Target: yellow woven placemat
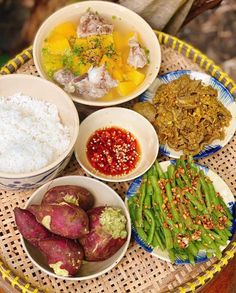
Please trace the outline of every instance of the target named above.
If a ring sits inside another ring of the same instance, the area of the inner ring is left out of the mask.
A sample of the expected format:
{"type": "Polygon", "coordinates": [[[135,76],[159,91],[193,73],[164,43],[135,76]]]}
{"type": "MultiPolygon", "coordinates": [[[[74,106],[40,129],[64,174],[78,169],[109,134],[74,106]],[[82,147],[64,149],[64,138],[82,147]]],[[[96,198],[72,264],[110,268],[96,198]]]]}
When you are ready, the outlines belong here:
{"type": "MultiPolygon", "coordinates": [[[[125,256],[119,264],[109,272],[102,276],[88,281],[74,282],[64,281],[46,275],[35,267],[27,257],[20,243],[19,233],[14,224],[13,209],[16,205],[22,207],[34,190],[20,191],[10,191],[0,190],[0,197],[0,276],[8,282],[19,292],[66,292],[70,293],[81,292],[103,293],[144,292],[189,292],[200,288],[227,264],[236,252],[236,242],[232,242],[224,252],[221,261],[214,258],[207,262],[193,266],[189,265],[177,266],[157,259],[146,252],[132,241],[125,256]]],[[[162,54],[162,62],[160,74],[179,69],[189,69],[201,71],[205,71],[215,77],[225,85],[235,97],[236,95],[236,84],[217,66],[203,54],[189,45],[167,34],[156,32],[161,44],[162,54]]],[[[223,178],[235,195],[236,193],[236,135],[219,153],[199,161],[209,167],[223,178]]],[[[17,56],[0,70],[0,74],[7,74],[16,72],[37,75],[32,58],[32,51],[30,47],[17,56]]],[[[75,174],[84,175],[83,171],[73,157],[68,166],[62,175],[68,175],[75,174]]],[[[125,183],[110,183],[109,185],[119,193],[123,199],[130,183],[125,183]]],[[[91,110],[83,108],[85,112],[91,110]]]]}

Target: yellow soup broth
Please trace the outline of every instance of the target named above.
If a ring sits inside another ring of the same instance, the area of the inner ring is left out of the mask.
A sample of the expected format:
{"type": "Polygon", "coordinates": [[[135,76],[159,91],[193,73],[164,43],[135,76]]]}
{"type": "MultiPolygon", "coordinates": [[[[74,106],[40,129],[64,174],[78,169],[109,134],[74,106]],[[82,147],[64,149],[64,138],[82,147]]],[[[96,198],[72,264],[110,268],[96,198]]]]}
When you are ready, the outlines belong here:
{"type": "MultiPolygon", "coordinates": [[[[105,65],[112,78],[118,81],[118,86],[112,89],[104,96],[99,100],[104,101],[108,101],[131,94],[145,79],[147,65],[141,69],[136,69],[127,64],[127,60],[130,48],[128,44],[129,39],[135,34],[138,36],[138,40],[140,44],[142,43],[138,34],[132,31],[124,31],[123,26],[119,31],[115,24],[113,34],[103,35],[94,35],[86,37],[78,37],[76,31],[78,25],[74,22],[65,22],[55,27],[44,41],[42,49],[42,65],[47,75],[52,79],[54,72],[63,68],[68,69],[78,76],[85,74],[91,66],[98,66],[105,65]]],[[[148,50],[144,48],[145,51],[148,55],[148,50]]]]}

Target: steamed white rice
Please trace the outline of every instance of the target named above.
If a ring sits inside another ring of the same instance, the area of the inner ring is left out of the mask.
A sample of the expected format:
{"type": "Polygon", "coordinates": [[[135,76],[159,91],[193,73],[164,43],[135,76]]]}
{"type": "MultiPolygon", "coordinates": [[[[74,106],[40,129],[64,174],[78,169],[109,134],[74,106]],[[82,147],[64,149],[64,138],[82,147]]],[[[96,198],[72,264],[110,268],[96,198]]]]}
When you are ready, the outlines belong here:
{"type": "Polygon", "coordinates": [[[70,143],[70,136],[68,128],[62,125],[61,123],[56,105],[18,93],[11,96],[5,97],[0,97],[0,172],[13,173],[24,173],[34,171],[44,167],[55,161],[62,153],[66,151],[70,143]]]}

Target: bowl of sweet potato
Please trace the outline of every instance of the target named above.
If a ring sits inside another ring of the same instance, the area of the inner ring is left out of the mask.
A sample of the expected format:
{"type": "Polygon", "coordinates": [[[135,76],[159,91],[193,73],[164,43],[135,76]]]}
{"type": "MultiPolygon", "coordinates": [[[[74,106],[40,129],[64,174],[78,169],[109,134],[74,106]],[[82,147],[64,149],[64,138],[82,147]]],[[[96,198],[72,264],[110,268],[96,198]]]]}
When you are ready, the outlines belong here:
{"type": "Polygon", "coordinates": [[[131,224],[128,211],[123,201],[117,193],[104,183],[91,178],[80,176],[66,176],[50,181],[35,191],[26,204],[24,208],[15,207],[14,212],[16,225],[21,235],[21,242],[24,249],[31,261],[41,270],[51,276],[67,280],[84,280],[94,278],[108,271],[118,264],[126,252],[128,247],[131,235],[131,224]]]}

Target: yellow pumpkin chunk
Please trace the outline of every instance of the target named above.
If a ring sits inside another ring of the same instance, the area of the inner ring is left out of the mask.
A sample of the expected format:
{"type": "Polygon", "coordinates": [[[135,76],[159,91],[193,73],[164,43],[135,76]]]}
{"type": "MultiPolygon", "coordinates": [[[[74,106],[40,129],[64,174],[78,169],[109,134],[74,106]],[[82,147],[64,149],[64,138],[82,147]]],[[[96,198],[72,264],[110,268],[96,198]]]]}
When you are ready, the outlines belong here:
{"type": "Polygon", "coordinates": [[[120,32],[114,31],[113,34],[113,38],[115,47],[117,51],[121,52],[127,44],[125,43],[125,39],[120,32]]]}
{"type": "Polygon", "coordinates": [[[119,69],[115,69],[112,73],[113,78],[119,81],[122,81],[123,79],[123,74],[121,70],[119,69]]]}
{"type": "Polygon", "coordinates": [[[142,83],[145,77],[146,76],[142,73],[136,70],[132,70],[134,71],[131,71],[125,74],[125,79],[131,81],[133,81],[136,86],[137,86],[142,83]]]}
{"type": "Polygon", "coordinates": [[[101,36],[95,35],[93,36],[89,36],[86,38],[87,40],[88,47],[89,49],[100,48],[102,47],[102,43],[101,36]]]}
{"type": "Polygon", "coordinates": [[[105,55],[103,55],[102,60],[101,58],[100,65],[101,65],[105,64],[106,68],[109,72],[110,73],[112,73],[115,66],[116,65],[114,61],[110,58],[105,55]]]}
{"type": "Polygon", "coordinates": [[[128,64],[124,64],[124,66],[123,68],[124,72],[127,72],[125,73],[130,72],[134,70],[133,67],[129,66],[128,64]]]}
{"type": "Polygon", "coordinates": [[[88,70],[92,65],[92,63],[87,63],[85,64],[80,62],[80,57],[76,56],[73,56],[72,59],[72,64],[71,68],[72,72],[76,75],[82,75],[88,72],[88,70]]]}
{"type": "Polygon", "coordinates": [[[109,35],[101,35],[101,39],[102,47],[105,49],[110,46],[114,45],[114,39],[112,34],[107,34],[109,35]]]}
{"type": "Polygon", "coordinates": [[[79,55],[84,51],[88,49],[89,47],[88,42],[86,38],[76,38],[74,45],[74,52],[79,55]]]}
{"type": "Polygon", "coordinates": [[[120,82],[118,85],[117,89],[119,93],[121,96],[125,96],[131,93],[136,87],[135,83],[131,81],[123,81],[125,82],[120,82]]]}
{"type": "Polygon", "coordinates": [[[96,65],[99,64],[100,61],[102,57],[102,51],[98,48],[94,48],[96,49],[91,49],[87,50],[83,53],[82,58],[83,63],[92,63],[96,65]]]}
{"type": "Polygon", "coordinates": [[[70,43],[69,45],[68,39],[60,35],[56,35],[54,36],[48,40],[47,45],[47,47],[50,53],[52,54],[59,55],[57,54],[62,55],[71,50],[70,43]]]}
{"type": "Polygon", "coordinates": [[[44,47],[42,50],[42,64],[44,69],[49,76],[50,77],[52,77],[53,73],[54,72],[62,68],[63,66],[62,57],[61,55],[57,55],[51,54],[50,53],[47,47],[44,47]]]}
{"type": "Polygon", "coordinates": [[[74,37],[76,36],[76,25],[74,23],[70,22],[66,22],[61,24],[60,24],[57,26],[55,28],[52,33],[53,34],[59,34],[67,38],[74,37]]]}

